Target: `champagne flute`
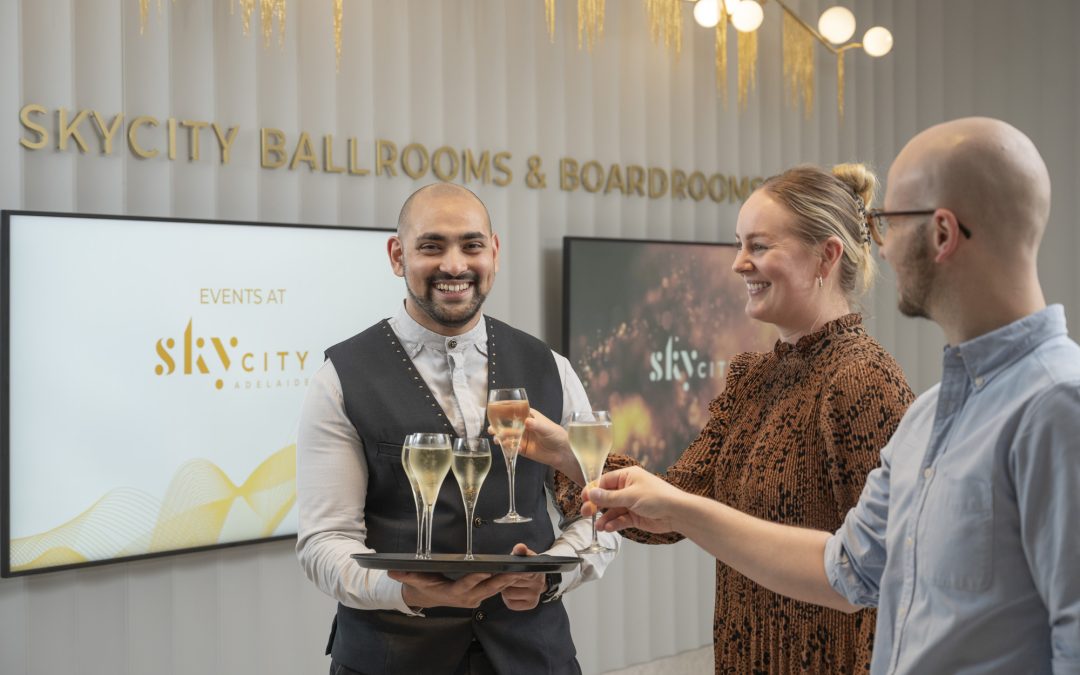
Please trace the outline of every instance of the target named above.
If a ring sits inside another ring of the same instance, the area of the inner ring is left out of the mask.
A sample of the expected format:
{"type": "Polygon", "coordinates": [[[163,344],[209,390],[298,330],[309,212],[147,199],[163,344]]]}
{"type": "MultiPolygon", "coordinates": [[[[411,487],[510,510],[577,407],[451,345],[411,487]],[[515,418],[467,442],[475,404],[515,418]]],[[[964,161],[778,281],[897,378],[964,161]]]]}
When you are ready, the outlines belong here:
{"type": "Polygon", "coordinates": [[[433,510],[443,482],[450,469],[452,458],[451,444],[449,435],[441,433],[414,433],[406,437],[406,444],[409,448],[408,453],[408,463],[411,474],[415,477],[424,508],[427,527],[422,558],[430,559],[433,524],[433,510]]]}
{"type": "Polygon", "coordinates": [[[529,404],[524,387],[523,388],[495,389],[489,391],[487,411],[490,424],[495,429],[496,439],[502,450],[507,467],[509,479],[509,512],[493,522],[502,524],[531,522],[532,518],[517,513],[515,506],[515,470],[520,441],[524,430],[524,424],[529,412],[529,404]]]}
{"type": "Polygon", "coordinates": [[[425,512],[417,481],[412,472],[408,461],[410,450],[410,446],[407,438],[402,451],[402,464],[413,494],[417,517],[417,529],[416,558],[420,559],[424,558],[424,532],[427,521],[425,512]]]}
{"type": "MultiPolygon", "coordinates": [[[[586,482],[586,488],[598,482],[603,472],[605,461],[612,448],[613,438],[610,414],[606,411],[573,412],[567,426],[571,449],[578,461],[586,482]]],[[[596,529],[596,513],[592,517],[592,543],[577,553],[602,553],[616,550],[601,545],[598,540],[596,529]]]]}
{"type": "Polygon", "coordinates": [[[454,440],[453,451],[452,470],[460,488],[465,510],[467,530],[467,546],[464,560],[474,560],[473,551],[473,516],[480,489],[491,467],[491,452],[488,440],[484,438],[458,438],[454,440]]]}

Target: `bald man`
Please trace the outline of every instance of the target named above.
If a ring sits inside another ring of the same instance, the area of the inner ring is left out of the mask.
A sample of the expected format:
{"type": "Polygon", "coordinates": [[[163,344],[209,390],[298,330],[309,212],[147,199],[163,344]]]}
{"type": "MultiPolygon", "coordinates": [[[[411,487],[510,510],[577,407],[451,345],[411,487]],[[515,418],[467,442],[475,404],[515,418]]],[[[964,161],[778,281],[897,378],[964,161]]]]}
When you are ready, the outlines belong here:
{"type": "Polygon", "coordinates": [[[836,533],[791,528],[755,519],[719,503],[685,494],[640,469],[608,473],[588,498],[607,513],[597,522],[607,530],[635,527],[655,532],[678,531],[758,583],[795,598],[851,612],[867,606],[879,607],[872,673],[1080,673],[1080,347],[1068,338],[1062,306],[1046,306],[1036,271],[1037,253],[1050,210],[1050,183],[1045,164],[1029,138],[997,119],[971,118],[940,124],[919,134],[905,146],[890,169],[884,209],[869,216],[883,236],[882,254],[895,270],[901,312],[934,320],[947,336],[942,381],[916,400],[881,454],[881,466],[870,474],[860,500],[836,533]]]}
{"type": "MultiPolygon", "coordinates": [[[[566,359],[535,338],[480,313],[498,270],[500,244],[483,203],[470,190],[449,183],[420,188],[405,203],[387,247],[391,271],[405,280],[406,296],[398,314],[325,351],[328,359],[313,378],[302,410],[297,450],[298,557],[310,580],[339,603],[328,647],[332,675],[512,673],[580,674],[568,620],[559,596],[584,581],[599,578],[615,553],[588,556],[579,568],[563,574],[468,574],[454,581],[437,574],[389,572],[361,569],[350,554],[372,552],[412,553],[417,536],[414,498],[401,461],[403,439],[412,432],[441,432],[460,437],[486,436],[485,412],[488,388],[526,387],[531,406],[556,419],[568,420],[572,412],[591,409],[583,387],[566,359]]],[[[508,475],[497,456],[476,504],[474,535],[475,553],[528,555],[536,552],[567,556],[590,543],[591,524],[572,513],[557,538],[547,509],[552,475],[548,468],[521,457],[516,468],[516,507],[531,522],[496,524],[509,504],[508,475]]],[[[458,487],[449,478],[443,485],[434,510],[433,553],[465,553],[465,515],[458,487]]],[[[606,546],[617,551],[620,537],[607,533],[606,546]]]]}

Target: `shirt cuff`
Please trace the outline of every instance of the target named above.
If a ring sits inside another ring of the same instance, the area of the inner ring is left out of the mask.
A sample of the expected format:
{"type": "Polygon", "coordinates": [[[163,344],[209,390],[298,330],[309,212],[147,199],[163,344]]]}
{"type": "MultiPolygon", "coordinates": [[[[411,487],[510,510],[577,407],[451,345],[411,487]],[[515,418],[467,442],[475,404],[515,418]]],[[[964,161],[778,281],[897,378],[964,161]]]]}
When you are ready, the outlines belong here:
{"type": "Polygon", "coordinates": [[[824,565],[826,576],[831,587],[838,593],[854,605],[868,607],[876,606],[877,602],[876,594],[868,592],[851,563],[848,554],[843,545],[842,538],[839,534],[834,534],[827,540],[824,551],[824,565]]]}
{"type": "MultiPolygon", "coordinates": [[[[555,594],[553,599],[559,597],[568,590],[581,583],[582,579],[581,565],[577,565],[572,569],[562,573],[562,580],[555,594]]],[[[579,557],[573,546],[566,542],[557,541],[551,548],[544,552],[544,555],[567,557],[579,557]]]]}
{"type": "Polygon", "coordinates": [[[384,573],[376,580],[372,595],[379,607],[385,607],[402,613],[409,616],[424,616],[422,611],[415,611],[407,605],[403,598],[403,584],[391,578],[384,573]]]}

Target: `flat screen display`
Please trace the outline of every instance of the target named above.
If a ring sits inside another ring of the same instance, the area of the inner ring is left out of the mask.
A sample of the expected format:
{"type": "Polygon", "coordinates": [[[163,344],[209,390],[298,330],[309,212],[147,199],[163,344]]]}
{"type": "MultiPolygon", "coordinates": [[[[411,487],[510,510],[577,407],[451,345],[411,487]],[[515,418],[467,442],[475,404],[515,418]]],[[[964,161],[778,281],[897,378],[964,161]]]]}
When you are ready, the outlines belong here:
{"type": "Polygon", "coordinates": [[[696,437],[709,417],[709,402],[723,391],[728,361],[738,352],[771,350],[777,336],[773,327],[748,318],[744,312],[747,294],[744,282],[731,268],[736,254],[735,245],[568,237],[564,239],[564,351],[583,382],[594,408],[611,410],[615,437],[613,451],[631,455],[652,471],[662,472],[670,466],[696,437]]]}
{"type": "Polygon", "coordinates": [[[2,574],[8,576],[296,535],[295,490],[296,427],[307,384],[323,361],[323,350],[396,312],[404,289],[386,259],[386,230],[6,212],[2,216],[2,445],[2,574]]]}

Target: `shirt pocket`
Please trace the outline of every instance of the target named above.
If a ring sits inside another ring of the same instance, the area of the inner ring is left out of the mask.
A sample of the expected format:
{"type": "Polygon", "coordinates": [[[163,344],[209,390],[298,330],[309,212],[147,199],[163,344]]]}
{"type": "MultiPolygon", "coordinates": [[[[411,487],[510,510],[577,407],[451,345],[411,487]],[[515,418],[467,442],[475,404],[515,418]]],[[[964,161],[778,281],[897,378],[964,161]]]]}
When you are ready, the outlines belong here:
{"type": "Polygon", "coordinates": [[[992,487],[989,482],[971,478],[960,480],[940,475],[932,486],[922,512],[918,544],[919,548],[918,565],[927,579],[936,586],[967,591],[981,591],[989,588],[993,571],[993,511],[992,487]]]}

